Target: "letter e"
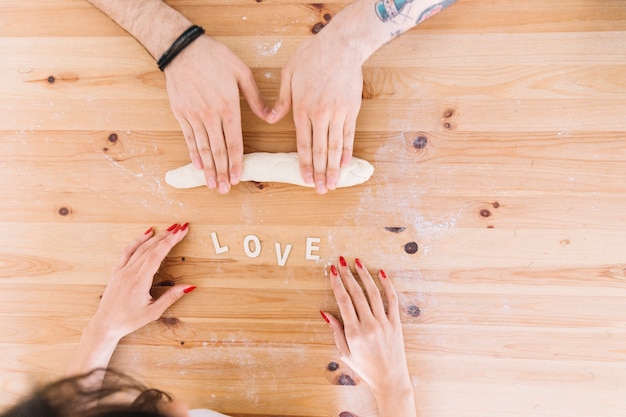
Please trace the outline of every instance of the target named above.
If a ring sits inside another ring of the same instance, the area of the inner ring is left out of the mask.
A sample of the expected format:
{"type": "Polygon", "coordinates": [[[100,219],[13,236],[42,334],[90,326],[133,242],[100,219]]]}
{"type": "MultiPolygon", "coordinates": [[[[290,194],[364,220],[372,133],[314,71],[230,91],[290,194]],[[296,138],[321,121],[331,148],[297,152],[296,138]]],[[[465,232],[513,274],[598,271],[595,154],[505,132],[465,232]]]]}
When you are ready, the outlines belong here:
{"type": "Polygon", "coordinates": [[[320,238],[310,237],[306,237],[306,241],[305,259],[310,260],[319,261],[321,256],[312,254],[312,251],[319,251],[319,246],[315,245],[314,246],[314,242],[319,244],[321,240],[320,238]]]}

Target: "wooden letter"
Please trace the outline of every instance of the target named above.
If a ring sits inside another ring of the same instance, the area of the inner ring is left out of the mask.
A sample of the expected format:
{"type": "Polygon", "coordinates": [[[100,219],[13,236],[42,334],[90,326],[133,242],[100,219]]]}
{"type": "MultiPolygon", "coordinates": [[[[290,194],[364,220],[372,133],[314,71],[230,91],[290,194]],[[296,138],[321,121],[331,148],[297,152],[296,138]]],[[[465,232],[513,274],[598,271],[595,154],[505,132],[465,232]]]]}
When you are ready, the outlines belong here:
{"type": "Polygon", "coordinates": [[[229,251],[229,247],[227,246],[220,246],[216,232],[212,232],[211,235],[215,250],[218,255],[229,251]]]}
{"type": "Polygon", "coordinates": [[[281,253],[281,244],[277,242],[275,244],[277,260],[278,266],[285,266],[291,250],[292,248],[292,244],[287,244],[286,247],[284,254],[281,253]]]}
{"type": "Polygon", "coordinates": [[[259,256],[261,252],[261,245],[260,241],[258,237],[254,235],[248,235],[244,238],[243,247],[244,251],[249,258],[255,258],[259,256]],[[254,245],[254,250],[251,251],[250,246],[250,242],[254,242],[255,246],[254,245]]]}
{"type": "Polygon", "coordinates": [[[316,243],[320,243],[321,239],[319,238],[311,237],[307,237],[306,240],[306,244],[305,259],[308,260],[320,261],[320,256],[318,255],[314,255],[313,256],[312,251],[317,251],[319,250],[319,246],[313,244],[316,243]]]}

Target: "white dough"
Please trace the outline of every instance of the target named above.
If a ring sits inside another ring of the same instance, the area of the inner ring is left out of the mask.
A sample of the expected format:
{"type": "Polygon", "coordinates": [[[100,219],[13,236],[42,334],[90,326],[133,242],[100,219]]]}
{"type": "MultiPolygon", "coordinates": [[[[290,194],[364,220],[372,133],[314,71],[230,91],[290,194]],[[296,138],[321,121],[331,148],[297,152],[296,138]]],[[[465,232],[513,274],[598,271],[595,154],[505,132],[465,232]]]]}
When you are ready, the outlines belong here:
{"type": "MultiPolygon", "coordinates": [[[[290,153],[258,153],[243,154],[243,165],[241,181],[270,182],[278,182],[313,187],[305,183],[300,174],[298,154],[294,152],[290,153]]],[[[196,169],[191,163],[167,172],[165,178],[169,185],[176,188],[192,188],[206,185],[203,171],[196,169]]],[[[341,168],[337,187],[348,187],[363,183],[371,177],[375,168],[367,161],[353,157],[350,166],[341,168]]]]}

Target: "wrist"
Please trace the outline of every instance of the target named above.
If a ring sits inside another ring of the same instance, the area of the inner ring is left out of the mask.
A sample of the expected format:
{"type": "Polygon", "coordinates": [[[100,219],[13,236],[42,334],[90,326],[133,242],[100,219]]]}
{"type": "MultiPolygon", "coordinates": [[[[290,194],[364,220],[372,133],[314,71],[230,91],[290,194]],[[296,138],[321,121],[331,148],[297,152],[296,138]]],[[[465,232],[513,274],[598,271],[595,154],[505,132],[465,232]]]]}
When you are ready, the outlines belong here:
{"type": "Polygon", "coordinates": [[[124,335],[120,333],[119,329],[110,328],[97,319],[95,315],[83,330],[81,337],[81,342],[85,341],[94,346],[109,346],[111,345],[116,346],[124,335]]]}
{"type": "Polygon", "coordinates": [[[115,332],[109,331],[98,324],[93,318],[83,331],[76,351],[68,367],[67,371],[69,375],[73,375],[82,374],[98,368],[107,368],[110,359],[117,346],[121,336],[115,332]]]}
{"type": "Polygon", "coordinates": [[[336,48],[340,49],[341,54],[349,56],[353,62],[357,62],[361,67],[369,57],[385,43],[381,39],[378,33],[380,29],[380,21],[377,22],[373,14],[374,7],[372,2],[368,0],[364,0],[355,2],[347,6],[336,15],[316,36],[324,39],[326,43],[336,48]]]}
{"type": "Polygon", "coordinates": [[[374,391],[374,395],[379,409],[379,413],[380,417],[416,417],[416,409],[414,392],[409,380],[408,382],[400,385],[392,385],[385,389],[374,391]]]}

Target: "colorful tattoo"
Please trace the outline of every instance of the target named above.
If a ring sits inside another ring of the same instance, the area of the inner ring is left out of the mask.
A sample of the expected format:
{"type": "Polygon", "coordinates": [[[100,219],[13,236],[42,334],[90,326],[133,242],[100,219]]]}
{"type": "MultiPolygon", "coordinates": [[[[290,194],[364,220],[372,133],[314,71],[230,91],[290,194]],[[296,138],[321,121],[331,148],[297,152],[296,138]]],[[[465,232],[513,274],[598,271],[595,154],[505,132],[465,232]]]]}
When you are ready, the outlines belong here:
{"type": "Polygon", "coordinates": [[[407,4],[414,0],[381,0],[375,4],[375,9],[378,16],[380,20],[384,22],[394,18],[400,14],[407,4]]]}
{"type": "Polygon", "coordinates": [[[441,2],[431,6],[424,10],[417,19],[416,24],[418,24],[437,14],[444,9],[457,1],[455,0],[443,0],[441,2]]]}
{"type": "MultiPolygon", "coordinates": [[[[380,0],[375,5],[375,10],[378,17],[381,21],[385,22],[395,18],[406,8],[406,6],[413,2],[415,0],[380,0]]],[[[429,7],[422,12],[417,19],[416,24],[420,23],[435,15],[458,0],[443,0],[429,7]]]]}

